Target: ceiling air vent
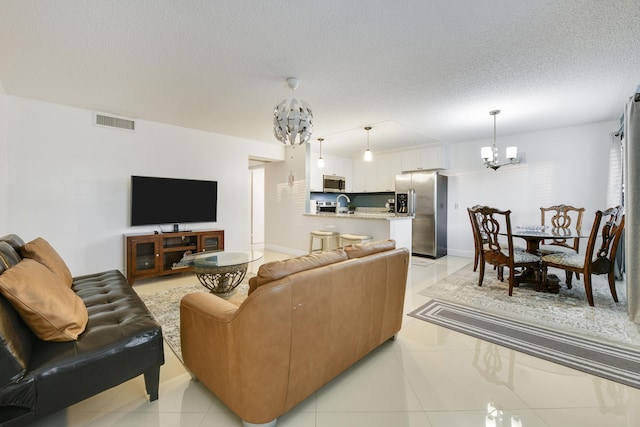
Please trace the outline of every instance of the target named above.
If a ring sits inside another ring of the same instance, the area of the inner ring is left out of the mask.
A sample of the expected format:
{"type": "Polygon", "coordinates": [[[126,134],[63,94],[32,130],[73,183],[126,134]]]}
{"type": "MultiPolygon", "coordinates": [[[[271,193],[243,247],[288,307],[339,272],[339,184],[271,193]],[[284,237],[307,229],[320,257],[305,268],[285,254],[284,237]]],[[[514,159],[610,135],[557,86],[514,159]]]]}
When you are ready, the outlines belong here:
{"type": "Polygon", "coordinates": [[[133,120],[116,117],[106,115],[97,113],[95,116],[95,125],[110,127],[133,131],[135,130],[135,123],[133,120]]]}

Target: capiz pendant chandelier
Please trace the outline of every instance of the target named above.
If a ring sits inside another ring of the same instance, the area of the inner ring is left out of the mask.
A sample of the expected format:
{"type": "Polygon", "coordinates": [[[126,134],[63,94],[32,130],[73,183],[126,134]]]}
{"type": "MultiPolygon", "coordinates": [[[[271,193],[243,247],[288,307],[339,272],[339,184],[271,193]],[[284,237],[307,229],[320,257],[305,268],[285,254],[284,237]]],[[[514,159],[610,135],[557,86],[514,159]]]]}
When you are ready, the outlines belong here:
{"type": "Polygon", "coordinates": [[[276,138],[284,144],[296,145],[308,142],[312,134],[313,128],[312,122],[313,118],[312,110],[308,104],[302,100],[298,101],[293,95],[295,90],[298,87],[299,81],[296,77],[290,77],[286,80],[288,85],[292,90],[292,98],[289,102],[286,98],[274,107],[274,134],[276,138]]]}

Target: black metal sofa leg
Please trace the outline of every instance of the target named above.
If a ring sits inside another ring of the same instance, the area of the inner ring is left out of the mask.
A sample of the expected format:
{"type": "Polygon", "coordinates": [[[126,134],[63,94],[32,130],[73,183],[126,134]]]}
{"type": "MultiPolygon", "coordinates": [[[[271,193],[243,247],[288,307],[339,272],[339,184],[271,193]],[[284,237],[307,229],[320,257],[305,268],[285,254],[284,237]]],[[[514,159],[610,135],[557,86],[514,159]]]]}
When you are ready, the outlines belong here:
{"type": "Polygon", "coordinates": [[[150,401],[154,401],[158,399],[159,395],[158,391],[159,389],[160,365],[158,365],[144,372],[145,385],[147,393],[150,397],[150,401]]]}

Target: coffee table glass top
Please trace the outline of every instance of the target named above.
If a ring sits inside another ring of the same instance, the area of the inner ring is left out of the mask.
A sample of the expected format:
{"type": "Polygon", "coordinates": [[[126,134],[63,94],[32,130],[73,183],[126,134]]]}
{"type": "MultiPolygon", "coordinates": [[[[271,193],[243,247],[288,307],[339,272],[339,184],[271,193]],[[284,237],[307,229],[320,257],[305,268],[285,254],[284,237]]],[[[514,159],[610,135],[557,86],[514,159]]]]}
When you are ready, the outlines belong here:
{"type": "Polygon", "coordinates": [[[231,267],[249,263],[262,258],[263,254],[262,252],[254,250],[249,250],[247,251],[208,251],[191,254],[183,257],[178,264],[178,266],[200,267],[205,268],[210,267],[214,268],[219,267],[231,267]]]}

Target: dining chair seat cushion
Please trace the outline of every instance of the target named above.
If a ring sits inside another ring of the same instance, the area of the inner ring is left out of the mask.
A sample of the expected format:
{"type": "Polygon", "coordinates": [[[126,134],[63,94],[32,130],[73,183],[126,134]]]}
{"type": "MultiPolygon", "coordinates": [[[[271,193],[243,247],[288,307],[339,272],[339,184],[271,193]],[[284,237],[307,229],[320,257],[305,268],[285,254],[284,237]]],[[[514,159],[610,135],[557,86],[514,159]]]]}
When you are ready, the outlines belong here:
{"type": "MultiPolygon", "coordinates": [[[[521,263],[532,263],[540,261],[540,256],[524,251],[514,250],[514,263],[518,264],[521,263]]],[[[505,256],[509,256],[508,250],[505,249],[501,251],[505,256]]]]}
{"type": "Polygon", "coordinates": [[[557,245],[545,244],[544,245],[540,245],[539,250],[540,253],[544,255],[557,253],[572,254],[576,254],[577,252],[572,248],[557,245]]]}
{"type": "Polygon", "coordinates": [[[561,265],[567,266],[580,269],[584,268],[584,263],[585,259],[583,255],[580,255],[575,253],[571,254],[567,253],[556,253],[554,254],[549,254],[542,257],[543,262],[561,265]]]}

